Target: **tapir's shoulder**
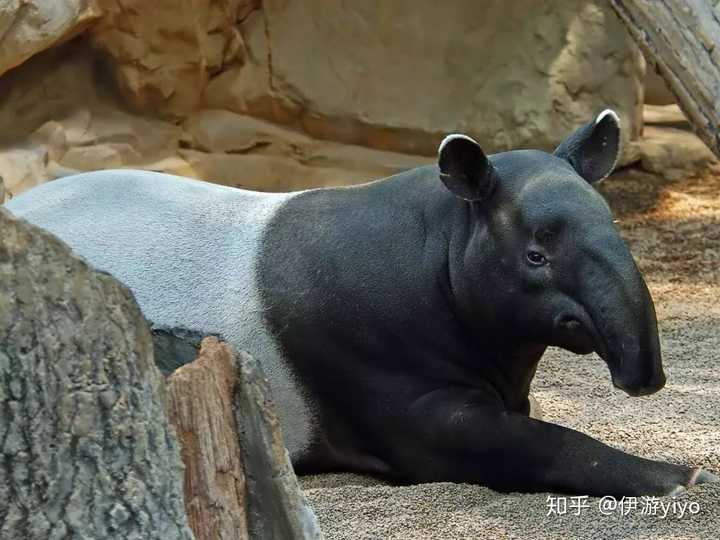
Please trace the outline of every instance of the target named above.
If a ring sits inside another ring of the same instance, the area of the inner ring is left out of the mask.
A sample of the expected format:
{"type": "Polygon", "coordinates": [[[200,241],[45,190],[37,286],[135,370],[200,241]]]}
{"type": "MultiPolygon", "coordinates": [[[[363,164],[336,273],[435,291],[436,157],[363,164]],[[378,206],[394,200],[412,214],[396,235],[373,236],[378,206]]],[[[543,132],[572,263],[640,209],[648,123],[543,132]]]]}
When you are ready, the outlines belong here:
{"type": "Polygon", "coordinates": [[[389,177],[372,180],[366,183],[348,186],[316,188],[292,193],[292,197],[287,199],[275,221],[291,223],[294,228],[300,221],[311,226],[320,222],[327,224],[327,220],[375,219],[385,217],[398,218],[399,212],[408,211],[421,211],[427,207],[429,202],[448,200],[447,194],[438,178],[438,166],[430,165],[407,170],[389,177]]]}

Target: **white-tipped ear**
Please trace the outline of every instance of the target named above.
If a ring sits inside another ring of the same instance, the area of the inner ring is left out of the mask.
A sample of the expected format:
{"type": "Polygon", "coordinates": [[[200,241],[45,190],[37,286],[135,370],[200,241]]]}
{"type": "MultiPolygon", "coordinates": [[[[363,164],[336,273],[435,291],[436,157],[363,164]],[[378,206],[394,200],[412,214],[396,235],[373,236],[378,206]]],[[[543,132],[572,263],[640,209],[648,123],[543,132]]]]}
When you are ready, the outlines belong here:
{"type": "Polygon", "coordinates": [[[451,141],[455,139],[464,139],[473,143],[479,146],[479,144],[472,138],[468,136],[463,134],[459,134],[455,133],[456,134],[450,134],[445,137],[440,144],[438,148],[438,156],[442,153],[444,147],[451,141]]]}
{"type": "Polygon", "coordinates": [[[438,165],[440,172],[440,179],[450,192],[460,198],[470,201],[479,201],[485,199],[492,193],[496,179],[496,174],[493,167],[476,141],[470,137],[460,134],[453,134],[445,137],[439,147],[438,154],[438,165]]]}
{"type": "Polygon", "coordinates": [[[611,116],[614,120],[617,125],[620,126],[620,119],[613,109],[605,109],[596,117],[595,124],[599,123],[607,116],[611,116]]]}
{"type": "Polygon", "coordinates": [[[620,127],[618,115],[612,109],[605,109],[593,120],[582,126],[562,142],[554,152],[554,155],[568,161],[580,176],[591,183],[599,181],[606,177],[613,171],[620,154],[620,127]]]}

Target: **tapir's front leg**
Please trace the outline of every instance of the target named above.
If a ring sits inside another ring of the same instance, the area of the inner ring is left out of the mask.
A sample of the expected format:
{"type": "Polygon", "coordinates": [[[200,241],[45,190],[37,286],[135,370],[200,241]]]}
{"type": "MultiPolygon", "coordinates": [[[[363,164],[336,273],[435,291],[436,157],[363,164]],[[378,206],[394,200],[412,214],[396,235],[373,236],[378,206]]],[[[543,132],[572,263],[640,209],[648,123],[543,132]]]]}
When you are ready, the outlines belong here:
{"type": "Polygon", "coordinates": [[[418,445],[413,448],[419,462],[406,455],[409,469],[404,472],[418,477],[416,481],[451,481],[479,483],[500,491],[550,491],[594,495],[668,495],[696,483],[719,480],[714,475],[702,470],[639,458],[610,447],[580,432],[503,410],[485,395],[477,392],[454,388],[436,391],[417,399],[410,408],[411,420],[406,426],[413,430],[418,445]]]}

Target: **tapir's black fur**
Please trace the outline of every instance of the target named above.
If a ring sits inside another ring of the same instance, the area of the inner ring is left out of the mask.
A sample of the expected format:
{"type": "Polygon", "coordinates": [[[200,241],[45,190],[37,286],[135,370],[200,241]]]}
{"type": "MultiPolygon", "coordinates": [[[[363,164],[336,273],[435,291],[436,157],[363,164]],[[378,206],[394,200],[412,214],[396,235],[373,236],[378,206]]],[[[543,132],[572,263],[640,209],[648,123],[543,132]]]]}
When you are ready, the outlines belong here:
{"type": "Polygon", "coordinates": [[[396,477],[399,481],[448,481],[481,483],[500,490],[546,490],[595,494],[664,494],[713,477],[707,473],[631,456],[575,431],[528,417],[528,392],[537,364],[549,343],[586,353],[596,348],[608,361],[616,384],[632,394],[652,393],[664,384],[653,304],[629,254],[613,227],[609,209],[589,184],[609,174],[618,153],[618,132],[614,114],[605,114],[570,137],[553,155],[534,151],[515,151],[486,158],[472,140],[462,137],[446,141],[456,149],[441,149],[440,164],[412,170],[383,181],[355,188],[304,192],[284,205],[264,234],[259,277],[268,321],[302,383],[310,386],[325,419],[321,438],[296,466],[300,472],[350,468],[396,477]],[[589,240],[588,249],[609,252],[557,266],[570,290],[600,305],[587,313],[634,319],[615,322],[638,334],[640,350],[620,360],[634,365],[614,366],[609,343],[599,344],[596,330],[581,331],[573,317],[560,337],[552,333],[558,328],[522,328],[533,321],[517,311],[538,309],[512,303],[514,287],[544,288],[556,283],[546,275],[521,285],[514,269],[534,241],[508,230],[519,226],[508,192],[516,192],[536,182],[548,182],[547,194],[539,191],[534,212],[555,215],[557,231],[570,243],[584,234],[589,240]],[[497,257],[473,268],[469,245],[497,257]],[[498,255],[496,235],[504,236],[513,250],[498,255]],[[613,275],[595,278],[589,268],[594,264],[613,275]],[[505,220],[487,219],[490,213],[506,212],[505,220]],[[590,285],[580,285],[576,274],[585,272],[590,285]],[[620,309],[613,302],[628,303],[620,309]]]}

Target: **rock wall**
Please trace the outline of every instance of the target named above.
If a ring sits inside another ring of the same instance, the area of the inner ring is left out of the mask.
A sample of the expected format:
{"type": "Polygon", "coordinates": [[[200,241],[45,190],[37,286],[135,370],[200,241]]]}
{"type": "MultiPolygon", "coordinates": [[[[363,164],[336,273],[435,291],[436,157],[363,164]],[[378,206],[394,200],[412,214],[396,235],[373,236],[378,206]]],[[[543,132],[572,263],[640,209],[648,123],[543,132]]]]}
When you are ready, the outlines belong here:
{"type": "Polygon", "coordinates": [[[488,152],[517,147],[552,148],[572,129],[608,105],[621,112],[627,138],[639,136],[644,61],[604,1],[556,0],[541,3],[527,0],[388,2],[357,0],[341,3],[316,0],[61,0],[8,1],[0,20],[10,29],[0,41],[0,90],[4,105],[0,113],[0,165],[9,193],[18,193],[38,183],[79,170],[128,166],[161,170],[254,189],[283,190],[366,181],[431,161],[441,137],[460,130],[476,137],[488,152]]]}
{"type": "Polygon", "coordinates": [[[124,0],[100,0],[105,11],[103,18],[90,32],[90,40],[93,46],[104,53],[115,79],[127,102],[136,109],[171,115],[182,115],[200,106],[203,91],[210,77],[219,72],[229,63],[243,63],[245,50],[239,28],[244,18],[260,4],[259,0],[124,0]]]}
{"type": "Polygon", "coordinates": [[[630,137],[638,136],[640,124],[642,58],[610,8],[602,2],[512,0],[421,2],[415,0],[331,2],[320,0],[264,0],[262,9],[250,15],[241,27],[247,48],[246,64],[229,69],[213,79],[206,90],[206,101],[214,107],[226,108],[292,125],[316,137],[417,154],[433,155],[441,138],[450,131],[464,131],[476,137],[491,151],[527,146],[551,148],[573,127],[609,105],[619,110],[630,137]]]}
{"type": "Polygon", "coordinates": [[[21,64],[35,54],[67,40],[80,33],[92,23],[101,17],[102,12],[95,0],[3,0],[0,5],[0,75],[12,68],[21,64]]]}

